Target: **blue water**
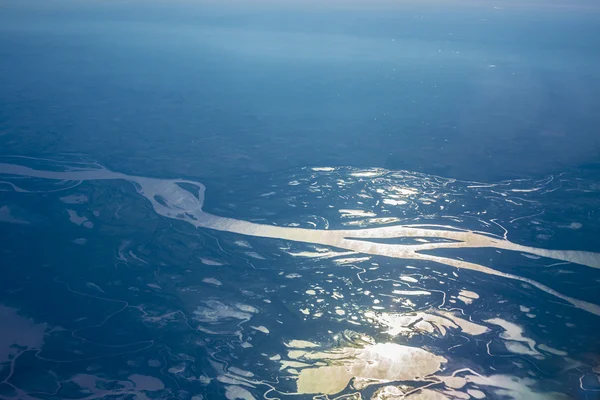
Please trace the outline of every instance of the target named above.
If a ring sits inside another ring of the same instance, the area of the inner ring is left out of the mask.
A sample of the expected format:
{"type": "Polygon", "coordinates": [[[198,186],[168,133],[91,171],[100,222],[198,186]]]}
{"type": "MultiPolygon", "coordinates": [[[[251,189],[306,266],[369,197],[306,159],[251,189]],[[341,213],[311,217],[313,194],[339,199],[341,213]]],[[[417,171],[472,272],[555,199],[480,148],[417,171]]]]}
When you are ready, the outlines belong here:
{"type": "Polygon", "coordinates": [[[504,2],[350,3],[186,2],[26,1],[0,4],[0,343],[0,399],[165,398],[197,399],[358,398],[559,398],[596,399],[600,390],[600,256],[599,93],[600,87],[600,9],[592,2],[504,2]],[[375,236],[368,230],[399,226],[422,230],[375,236]],[[353,230],[354,239],[336,240],[338,230],[353,230]]]}

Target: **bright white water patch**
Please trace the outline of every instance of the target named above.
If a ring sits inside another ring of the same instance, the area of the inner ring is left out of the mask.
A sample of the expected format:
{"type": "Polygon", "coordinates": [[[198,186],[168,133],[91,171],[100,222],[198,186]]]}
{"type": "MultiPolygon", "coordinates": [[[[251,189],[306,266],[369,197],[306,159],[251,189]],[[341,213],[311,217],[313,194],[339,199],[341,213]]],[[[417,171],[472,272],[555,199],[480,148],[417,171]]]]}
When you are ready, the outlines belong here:
{"type": "MultiPolygon", "coordinates": [[[[16,164],[0,163],[0,173],[4,175],[64,181],[81,181],[122,179],[134,183],[139,194],[143,196],[150,202],[156,213],[165,217],[184,221],[198,227],[250,236],[279,239],[329,246],[365,254],[428,261],[517,281],[530,285],[570,304],[575,307],[600,316],[600,306],[568,296],[530,278],[500,271],[493,268],[458,258],[432,255],[430,251],[438,249],[478,248],[492,248],[530,254],[578,264],[594,268],[600,268],[600,256],[596,253],[580,251],[558,250],[550,250],[520,245],[503,238],[486,233],[442,225],[400,225],[350,230],[324,230],[265,225],[213,215],[202,211],[205,188],[201,183],[178,179],[173,180],[149,178],[121,174],[100,167],[78,168],[64,171],[46,170],[39,170],[16,164]],[[444,238],[452,241],[412,244],[389,244],[373,242],[369,239],[402,238],[444,238]],[[188,184],[199,190],[195,196],[179,184],[188,184]]],[[[27,190],[12,184],[16,191],[27,192],[27,190]]],[[[400,188],[412,193],[413,189],[400,188]]]]}
{"type": "Polygon", "coordinates": [[[445,357],[437,356],[420,348],[405,346],[393,343],[367,344],[360,347],[340,347],[322,351],[312,350],[292,351],[288,352],[288,357],[292,360],[299,361],[309,366],[300,369],[296,379],[297,393],[302,394],[335,394],[341,392],[353,378],[361,387],[395,381],[420,380],[438,371],[446,361],[445,357]]]}
{"type": "Polygon", "coordinates": [[[206,258],[200,258],[201,263],[205,265],[212,266],[221,266],[225,265],[225,264],[206,258]]]}
{"type": "Polygon", "coordinates": [[[525,337],[523,328],[511,322],[506,321],[500,318],[494,318],[483,321],[484,322],[502,327],[505,331],[500,334],[501,338],[505,339],[504,345],[508,351],[517,354],[530,355],[536,357],[543,356],[535,348],[536,343],[533,339],[525,337]]]}
{"type": "Polygon", "coordinates": [[[228,371],[234,374],[248,378],[252,377],[255,375],[253,373],[249,371],[243,370],[234,366],[230,366],[228,369],[228,371]]]}
{"type": "Polygon", "coordinates": [[[470,304],[475,300],[479,298],[478,294],[474,292],[465,290],[461,290],[457,298],[466,304],[470,304]]]}
{"type": "Polygon", "coordinates": [[[206,301],[194,311],[194,318],[199,321],[204,322],[215,323],[225,319],[251,320],[252,313],[247,311],[241,310],[237,307],[228,305],[216,300],[210,300],[206,301]]]}
{"type": "Polygon", "coordinates": [[[314,171],[319,172],[330,172],[335,170],[335,168],[331,167],[316,167],[311,169],[314,171]]]}
{"type": "Polygon", "coordinates": [[[401,276],[400,279],[406,282],[415,283],[419,282],[417,281],[419,280],[410,276],[401,276]]]}
{"type": "Polygon", "coordinates": [[[333,261],[336,265],[356,264],[370,260],[370,257],[351,257],[349,258],[340,258],[333,261]]]}
{"type": "Polygon", "coordinates": [[[226,386],[225,397],[229,400],[255,400],[255,397],[246,389],[240,386],[232,385],[226,386]]]}
{"type": "Polygon", "coordinates": [[[345,252],[327,251],[326,249],[322,249],[325,251],[319,251],[311,252],[307,251],[299,252],[287,252],[292,256],[296,257],[315,258],[331,258],[341,256],[345,256],[355,254],[354,252],[345,252]]]}
{"type": "Polygon", "coordinates": [[[314,348],[319,347],[319,345],[315,343],[309,341],[301,340],[292,340],[285,344],[288,347],[300,349],[309,348],[314,348]]]}
{"type": "Polygon", "coordinates": [[[159,285],[151,283],[149,284],[147,284],[147,286],[155,289],[160,289],[158,290],[162,289],[159,285]]]}
{"type": "Polygon", "coordinates": [[[270,333],[269,329],[264,326],[249,326],[253,329],[257,331],[261,332],[265,334],[269,334],[270,333]]]}
{"type": "Polygon", "coordinates": [[[203,282],[217,286],[222,286],[223,284],[222,282],[215,278],[205,278],[204,277],[203,282]]]}
{"type": "Polygon", "coordinates": [[[479,299],[479,295],[476,293],[471,291],[465,290],[461,290],[459,294],[459,296],[461,296],[472,299],[479,299]]]}
{"type": "Polygon", "coordinates": [[[486,397],[485,393],[479,390],[475,389],[468,389],[467,392],[467,394],[476,399],[483,399],[486,397]]]}
{"type": "Polygon", "coordinates": [[[361,172],[357,172],[350,174],[355,177],[359,177],[370,178],[379,176],[383,175],[383,171],[365,171],[361,172]]]}
{"type": "Polygon", "coordinates": [[[384,205],[385,204],[397,206],[398,205],[402,205],[407,203],[407,202],[403,200],[385,199],[383,201],[384,205]]]}
{"type": "Polygon", "coordinates": [[[235,307],[243,311],[251,313],[258,313],[259,311],[258,309],[252,306],[245,304],[239,303],[235,303],[235,307]]]}
{"type": "Polygon", "coordinates": [[[339,211],[342,215],[342,217],[352,218],[361,217],[375,217],[376,215],[375,213],[363,210],[362,210],[341,209],[339,211]]]}
{"type": "Polygon", "coordinates": [[[370,311],[365,313],[364,317],[373,322],[371,323],[388,328],[384,332],[391,336],[413,336],[419,334],[434,334],[439,333],[442,337],[447,334],[448,329],[458,330],[466,334],[475,336],[483,334],[489,331],[487,327],[469,321],[446,311],[436,310],[429,312],[415,312],[399,314],[400,313],[379,313],[370,311]]]}
{"type": "Polygon", "coordinates": [[[414,296],[431,295],[431,292],[422,290],[393,290],[392,293],[397,295],[414,296]]]}
{"type": "Polygon", "coordinates": [[[410,196],[415,195],[419,193],[416,189],[412,188],[404,187],[393,186],[389,188],[398,194],[402,196],[410,196]]]}

